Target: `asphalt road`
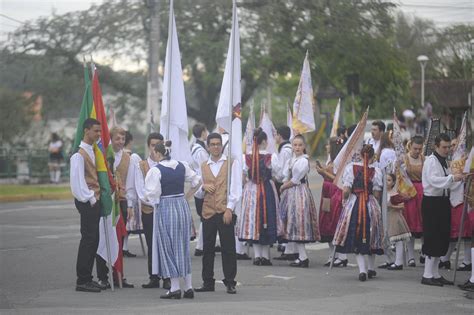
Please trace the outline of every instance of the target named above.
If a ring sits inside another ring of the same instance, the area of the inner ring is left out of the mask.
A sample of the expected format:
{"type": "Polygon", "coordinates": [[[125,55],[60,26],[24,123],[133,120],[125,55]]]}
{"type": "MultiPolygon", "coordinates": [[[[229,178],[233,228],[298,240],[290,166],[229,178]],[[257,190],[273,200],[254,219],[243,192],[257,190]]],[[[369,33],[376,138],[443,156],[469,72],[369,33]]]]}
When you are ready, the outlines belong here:
{"type": "MultiPolygon", "coordinates": [[[[345,268],[336,268],[327,275],[328,268],[323,266],[328,254],[327,244],[314,244],[309,247],[310,268],[306,269],[295,269],[282,262],[275,262],[273,267],[254,267],[250,261],[239,261],[237,279],[239,283],[237,295],[227,295],[223,284],[217,284],[215,293],[196,293],[195,300],[160,300],[159,295],[164,293],[164,289],[142,289],[141,284],[147,281],[146,260],[142,253],[138,237],[130,238],[129,247],[133,253],[139,254],[138,258],[125,258],[125,273],[128,281],[136,285],[135,289],[117,289],[114,293],[109,290],[98,294],[75,292],[75,264],[79,239],[79,217],[72,201],[46,201],[0,204],[0,314],[172,314],[218,314],[267,313],[340,314],[344,313],[359,314],[474,314],[474,301],[464,298],[464,292],[454,287],[429,287],[421,285],[422,266],[396,271],[378,271],[378,278],[363,283],[358,281],[358,272],[354,257],[350,256],[350,265],[345,268]]],[[[193,285],[200,286],[201,258],[192,257],[193,285]]],[[[316,200],[319,200],[321,180],[313,175],[310,181],[316,200]]],[[[222,276],[220,257],[218,253],[215,266],[217,280],[222,276]]],[[[458,272],[458,282],[464,282],[469,276],[467,272],[458,272]]],[[[452,278],[453,272],[443,271],[445,278],[452,278]]],[[[378,258],[377,263],[383,262],[383,258],[378,258]]],[[[273,248],[272,256],[278,255],[273,248]]]]}

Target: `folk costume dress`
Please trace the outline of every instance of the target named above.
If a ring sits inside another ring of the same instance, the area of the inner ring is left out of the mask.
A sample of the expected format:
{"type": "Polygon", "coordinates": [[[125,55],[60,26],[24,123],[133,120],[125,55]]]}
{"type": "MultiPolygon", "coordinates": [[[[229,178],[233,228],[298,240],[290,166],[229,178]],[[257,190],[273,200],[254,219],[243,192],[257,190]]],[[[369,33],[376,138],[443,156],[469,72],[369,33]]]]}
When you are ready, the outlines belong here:
{"type": "MultiPolygon", "coordinates": [[[[323,176],[324,180],[321,195],[321,199],[319,213],[319,228],[321,236],[320,242],[332,242],[342,209],[342,190],[337,187],[333,182],[333,179],[328,177],[323,176]]],[[[333,174],[333,168],[332,163],[327,164],[326,171],[333,174]]]]}
{"type": "Polygon", "coordinates": [[[344,204],[340,219],[337,226],[333,242],[336,246],[336,251],[342,253],[352,253],[364,255],[369,255],[374,254],[383,255],[383,242],[384,234],[380,206],[373,194],[373,190],[382,191],[383,186],[381,170],[373,165],[368,165],[364,166],[364,163],[356,162],[352,162],[346,166],[343,175],[343,183],[344,187],[351,188],[352,192],[344,204]]]}
{"type": "Polygon", "coordinates": [[[263,245],[271,245],[275,243],[277,239],[277,213],[279,213],[279,205],[276,188],[272,178],[271,159],[271,155],[265,151],[261,151],[256,154],[246,154],[245,159],[248,180],[244,186],[241,213],[238,219],[238,235],[240,241],[246,241],[263,245]]]}
{"type": "Polygon", "coordinates": [[[308,156],[304,154],[300,156],[293,156],[289,162],[285,170],[285,181],[291,180],[292,183],[297,185],[283,191],[281,195],[280,210],[279,220],[281,220],[280,227],[279,236],[283,241],[301,243],[315,242],[320,240],[320,236],[317,211],[313,197],[307,182],[307,176],[310,170],[308,156]]]}
{"type": "Polygon", "coordinates": [[[191,235],[192,224],[190,208],[184,196],[184,185],[185,181],[191,182],[192,187],[196,187],[200,181],[200,177],[185,163],[169,159],[161,161],[147,173],[145,180],[145,195],[154,205],[153,245],[152,258],[152,273],[164,278],[178,278],[185,277],[191,273],[191,262],[189,248],[189,242],[191,235]]]}
{"type": "Polygon", "coordinates": [[[403,214],[405,218],[410,229],[411,234],[416,238],[421,238],[423,231],[423,225],[421,209],[421,205],[423,197],[423,186],[421,181],[422,177],[422,172],[424,160],[424,156],[420,156],[417,160],[415,160],[409,157],[409,154],[406,155],[404,166],[406,169],[407,174],[412,182],[417,192],[415,197],[404,202],[405,208],[403,214]]]}

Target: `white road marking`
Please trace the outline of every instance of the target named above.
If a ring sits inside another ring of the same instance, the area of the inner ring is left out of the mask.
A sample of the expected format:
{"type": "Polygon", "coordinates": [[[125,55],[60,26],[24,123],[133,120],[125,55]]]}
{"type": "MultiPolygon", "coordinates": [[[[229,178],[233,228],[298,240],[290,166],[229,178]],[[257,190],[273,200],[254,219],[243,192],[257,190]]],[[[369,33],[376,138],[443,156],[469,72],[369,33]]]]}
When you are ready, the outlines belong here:
{"type": "Polygon", "coordinates": [[[269,274],[271,275],[264,276],[264,278],[272,278],[286,280],[290,280],[296,278],[294,277],[280,276],[269,274]]]}

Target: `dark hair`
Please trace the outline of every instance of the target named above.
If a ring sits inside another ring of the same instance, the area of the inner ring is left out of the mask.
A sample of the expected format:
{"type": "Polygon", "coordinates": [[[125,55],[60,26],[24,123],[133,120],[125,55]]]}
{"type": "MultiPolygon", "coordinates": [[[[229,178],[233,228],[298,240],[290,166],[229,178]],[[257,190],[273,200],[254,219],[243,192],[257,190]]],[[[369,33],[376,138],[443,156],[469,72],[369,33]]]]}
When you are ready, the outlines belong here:
{"type": "Polygon", "coordinates": [[[210,144],[210,140],[215,139],[219,139],[222,145],[222,136],[218,133],[213,133],[215,132],[211,133],[210,133],[207,138],[207,143],[208,147],[210,144]]]}
{"type": "Polygon", "coordinates": [[[380,152],[385,148],[394,148],[393,142],[392,142],[390,138],[390,133],[388,132],[386,132],[382,134],[380,141],[379,152],[380,152]]]}
{"type": "Polygon", "coordinates": [[[368,144],[364,144],[361,151],[361,155],[364,156],[364,154],[368,154],[367,155],[370,160],[374,155],[374,150],[372,146],[373,145],[368,144]]]}
{"type": "Polygon", "coordinates": [[[450,142],[451,140],[448,134],[444,133],[441,133],[435,137],[435,144],[438,148],[441,142],[441,141],[450,142]]]}
{"type": "Polygon", "coordinates": [[[152,132],[154,133],[150,133],[147,138],[147,146],[150,146],[151,140],[154,139],[162,141],[164,140],[163,136],[160,133],[156,132],[152,132]]]}
{"type": "Polygon", "coordinates": [[[396,183],[396,175],[392,173],[388,173],[388,177],[389,175],[391,177],[394,184],[396,183]]]}
{"type": "Polygon", "coordinates": [[[384,122],[383,122],[379,120],[380,121],[374,121],[372,124],[372,126],[377,126],[379,130],[379,131],[384,132],[385,132],[386,127],[384,122]]]}
{"type": "Polygon", "coordinates": [[[305,145],[306,145],[306,141],[304,137],[300,134],[296,135],[295,135],[293,139],[294,140],[298,139],[302,140],[305,145]]]}
{"type": "Polygon", "coordinates": [[[357,126],[357,124],[355,124],[351,125],[348,129],[347,127],[347,136],[350,137],[356,128],[357,126]]]}
{"type": "Polygon", "coordinates": [[[54,142],[61,140],[58,134],[53,132],[51,135],[51,141],[54,142]]]}
{"type": "Polygon", "coordinates": [[[338,137],[345,136],[346,128],[347,127],[342,126],[340,127],[338,127],[336,132],[336,136],[338,137]]]}
{"type": "Polygon", "coordinates": [[[291,135],[291,131],[290,127],[286,126],[281,126],[276,129],[277,133],[278,134],[286,141],[288,141],[289,140],[291,135]]]}
{"type": "Polygon", "coordinates": [[[171,140],[168,140],[164,142],[166,143],[159,143],[155,145],[154,150],[155,152],[159,153],[164,156],[164,157],[169,158],[171,150],[171,146],[172,144],[171,140]]]}
{"type": "Polygon", "coordinates": [[[412,137],[410,141],[413,145],[413,143],[416,144],[422,145],[424,144],[424,140],[422,136],[416,135],[412,137]]]}
{"type": "Polygon", "coordinates": [[[259,145],[264,141],[267,141],[268,139],[267,134],[261,129],[263,128],[258,128],[254,130],[254,138],[256,138],[256,142],[258,146],[259,145]]]}
{"type": "Polygon", "coordinates": [[[90,129],[95,125],[101,125],[101,123],[97,120],[93,118],[87,118],[83,123],[83,130],[86,129],[90,129]]]}
{"type": "Polygon", "coordinates": [[[344,145],[344,139],[343,139],[339,137],[331,137],[329,140],[329,145],[330,157],[331,161],[334,161],[336,158],[338,154],[344,145]]]}
{"type": "Polygon", "coordinates": [[[132,140],[133,142],[133,135],[127,130],[125,133],[125,142],[124,146],[127,146],[132,140]]]}
{"type": "Polygon", "coordinates": [[[203,132],[206,130],[206,126],[204,124],[200,123],[196,123],[193,127],[192,132],[194,136],[194,137],[199,138],[201,137],[203,132]]]}

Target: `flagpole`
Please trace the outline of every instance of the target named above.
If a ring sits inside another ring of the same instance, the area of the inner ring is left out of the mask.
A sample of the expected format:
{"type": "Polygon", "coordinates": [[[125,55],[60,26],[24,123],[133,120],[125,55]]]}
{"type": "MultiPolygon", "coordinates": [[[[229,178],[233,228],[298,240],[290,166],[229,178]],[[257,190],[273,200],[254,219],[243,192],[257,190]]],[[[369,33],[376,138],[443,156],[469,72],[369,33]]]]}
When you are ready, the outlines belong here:
{"type": "Polygon", "coordinates": [[[233,7],[231,37],[231,51],[230,49],[231,56],[230,61],[231,59],[230,83],[230,100],[229,104],[230,116],[229,114],[230,119],[229,138],[228,142],[229,150],[229,154],[228,160],[229,158],[227,173],[227,191],[230,195],[231,174],[232,166],[231,160],[232,156],[232,135],[233,101],[233,97],[234,75],[234,63],[235,54],[234,56],[235,42],[235,33],[236,5],[235,0],[233,0],[233,7]]]}
{"type": "Polygon", "coordinates": [[[168,38],[169,48],[169,62],[168,66],[169,66],[168,78],[167,105],[166,103],[167,109],[167,131],[166,140],[170,140],[170,131],[171,113],[170,109],[171,99],[170,101],[171,95],[171,81],[172,75],[171,77],[172,72],[173,44],[173,17],[174,15],[173,0],[170,0],[169,26],[168,38]]]}

